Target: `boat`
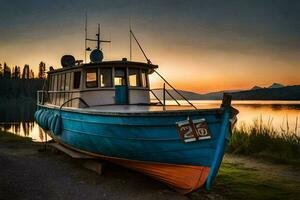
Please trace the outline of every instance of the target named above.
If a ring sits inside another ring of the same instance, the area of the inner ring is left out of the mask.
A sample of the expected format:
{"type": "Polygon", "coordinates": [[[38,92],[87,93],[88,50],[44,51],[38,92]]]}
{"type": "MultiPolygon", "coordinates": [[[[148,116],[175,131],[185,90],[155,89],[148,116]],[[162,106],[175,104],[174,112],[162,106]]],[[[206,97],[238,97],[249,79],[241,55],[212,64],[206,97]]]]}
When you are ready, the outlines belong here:
{"type": "MultiPolygon", "coordinates": [[[[157,71],[159,65],[155,65],[146,57],[147,62],[139,62],[123,59],[111,61],[104,61],[100,45],[100,32],[98,32],[96,40],[90,39],[97,42],[97,48],[90,53],[90,62],[76,61],[72,55],[64,55],[61,60],[62,68],[55,69],[51,68],[48,72],[46,88],[37,93],[37,110],[35,114],[35,120],[56,142],[72,150],[76,151],[121,165],[148,175],[166,184],[180,193],[185,194],[204,188],[209,190],[217,174],[227,145],[230,139],[232,129],[236,121],[237,110],[232,107],[230,95],[224,94],[222,105],[217,108],[200,109],[195,106],[177,90],[157,71]],[[149,75],[157,74],[164,81],[163,100],[150,89],[149,75]],[[166,84],[187,102],[184,106],[172,95],[170,91],[165,89],[166,84]],[[175,105],[167,105],[166,100],[167,94],[174,99],[175,105]]],[[[131,30],[131,35],[142,48],[131,30]]]]}

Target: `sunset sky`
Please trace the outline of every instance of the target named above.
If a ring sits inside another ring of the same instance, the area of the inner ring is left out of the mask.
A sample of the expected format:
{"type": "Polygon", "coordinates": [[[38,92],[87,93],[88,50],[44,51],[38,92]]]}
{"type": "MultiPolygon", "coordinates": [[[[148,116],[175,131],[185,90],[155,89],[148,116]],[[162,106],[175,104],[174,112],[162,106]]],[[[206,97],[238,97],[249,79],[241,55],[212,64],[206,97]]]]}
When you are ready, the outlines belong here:
{"type": "MultiPolygon", "coordinates": [[[[108,1],[92,0],[87,1],[81,0],[0,0],[1,9],[0,14],[0,63],[7,62],[10,67],[17,65],[22,66],[27,63],[37,72],[38,62],[43,61],[49,66],[60,67],[60,57],[65,54],[72,54],[77,59],[84,59],[84,23],[85,9],[88,13],[88,19],[89,37],[93,37],[96,31],[97,23],[101,24],[103,39],[112,39],[112,44],[102,44],[105,60],[118,59],[129,56],[129,17],[135,34],[141,43],[151,61],[160,66],[159,70],[176,88],[202,93],[213,91],[232,89],[248,89],[255,85],[268,86],[274,82],[278,82],[286,85],[300,84],[300,1],[290,1],[286,0],[276,1],[261,0],[257,1],[228,0],[224,1],[216,0],[160,0],[134,1],[112,0],[108,1]]],[[[135,44],[134,46],[133,59],[140,61],[145,61],[135,44]]],[[[154,77],[152,87],[160,87],[161,83],[154,77]]],[[[93,43],[89,47],[94,48],[93,43]]]]}

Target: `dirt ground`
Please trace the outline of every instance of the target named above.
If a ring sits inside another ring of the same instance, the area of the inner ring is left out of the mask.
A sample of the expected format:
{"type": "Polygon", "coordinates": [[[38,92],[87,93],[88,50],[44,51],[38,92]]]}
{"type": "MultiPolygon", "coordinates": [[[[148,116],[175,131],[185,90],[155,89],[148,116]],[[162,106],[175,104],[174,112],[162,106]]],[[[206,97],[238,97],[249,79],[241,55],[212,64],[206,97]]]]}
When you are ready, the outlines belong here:
{"type": "MultiPolygon", "coordinates": [[[[31,143],[32,142],[22,143],[8,143],[0,144],[0,199],[6,200],[29,199],[41,199],[45,200],[49,199],[68,199],[77,200],[88,199],[90,200],[97,199],[188,199],[189,197],[181,195],[161,183],[141,174],[116,165],[105,162],[103,167],[103,174],[99,175],[94,172],[84,168],[78,160],[73,159],[62,153],[55,153],[49,149],[45,152],[39,150],[43,149],[43,145],[31,143]]],[[[210,199],[208,194],[208,197],[203,199],[210,199]]]]}
{"type": "MultiPolygon", "coordinates": [[[[207,200],[220,199],[226,199],[220,190],[213,190],[208,192],[203,190],[184,196],[179,194],[161,183],[141,174],[116,165],[105,162],[103,166],[103,174],[99,175],[94,172],[84,168],[79,161],[61,153],[54,152],[49,149],[46,152],[42,150],[44,145],[30,142],[0,143],[0,200],[16,200],[20,199],[24,200],[29,199],[31,200],[38,199],[48,200],[53,199],[70,199],[74,200],[79,199],[141,199],[153,199],[157,200],[170,199],[203,199],[207,200]]],[[[299,172],[295,173],[283,166],[274,168],[270,165],[246,158],[226,155],[225,162],[234,163],[244,163],[246,167],[256,168],[263,173],[269,173],[272,177],[284,172],[287,178],[295,179],[299,180],[299,172]]]]}

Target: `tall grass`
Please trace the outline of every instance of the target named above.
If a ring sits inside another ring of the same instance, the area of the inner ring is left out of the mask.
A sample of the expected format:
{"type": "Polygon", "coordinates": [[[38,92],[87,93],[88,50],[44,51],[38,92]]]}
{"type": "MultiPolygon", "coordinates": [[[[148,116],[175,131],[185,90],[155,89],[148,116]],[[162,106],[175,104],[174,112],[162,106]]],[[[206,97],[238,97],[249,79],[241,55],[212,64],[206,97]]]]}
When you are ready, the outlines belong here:
{"type": "Polygon", "coordinates": [[[300,165],[300,136],[298,132],[298,118],[296,119],[296,123],[295,128],[291,129],[288,122],[288,119],[282,124],[280,129],[275,129],[272,123],[272,118],[264,122],[261,117],[258,119],[254,120],[252,124],[248,125],[248,126],[243,123],[238,127],[234,129],[231,140],[229,145],[228,152],[231,153],[247,155],[258,157],[265,159],[265,158],[276,162],[292,164],[300,165]]]}

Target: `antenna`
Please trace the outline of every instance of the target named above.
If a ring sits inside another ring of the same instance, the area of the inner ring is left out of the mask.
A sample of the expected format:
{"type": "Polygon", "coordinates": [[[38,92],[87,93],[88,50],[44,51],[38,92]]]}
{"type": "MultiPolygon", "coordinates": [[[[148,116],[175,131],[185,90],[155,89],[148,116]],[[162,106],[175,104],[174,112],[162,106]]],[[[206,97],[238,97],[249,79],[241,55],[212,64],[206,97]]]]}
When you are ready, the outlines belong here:
{"type": "MultiPolygon", "coordinates": [[[[107,56],[111,59],[112,58],[111,55],[111,43],[109,43],[109,56],[107,56]]],[[[111,41],[111,30],[109,33],[109,41],[111,41]]]]}
{"type": "Polygon", "coordinates": [[[130,47],[130,61],[132,61],[132,38],[131,31],[132,33],[131,26],[131,17],[129,17],[129,28],[130,32],[129,33],[130,47]]]}
{"type": "MultiPolygon", "coordinates": [[[[96,39],[91,39],[86,37],[85,40],[87,44],[87,40],[88,41],[96,42],[97,44],[97,50],[100,50],[100,44],[103,42],[109,43],[112,41],[108,40],[101,40],[100,37],[100,24],[98,24],[98,31],[96,35],[96,39]]],[[[88,47],[84,50],[87,51],[91,51],[91,49],[92,48],[88,47]]]]}
{"type": "Polygon", "coordinates": [[[96,34],[97,38],[97,49],[100,50],[100,24],[98,24],[98,33],[96,34]]]}
{"type": "Polygon", "coordinates": [[[85,51],[84,49],[85,55],[85,64],[86,62],[86,58],[87,44],[87,10],[85,13],[85,51]]]}
{"type": "MultiPolygon", "coordinates": [[[[100,24],[98,24],[98,33],[96,34],[96,38],[98,39],[94,39],[86,38],[86,41],[90,41],[97,42],[97,49],[100,50],[100,44],[103,42],[109,43],[112,41],[106,40],[101,40],[100,37],[100,24]]],[[[89,48],[85,50],[90,50],[90,48],[89,48]]]]}

